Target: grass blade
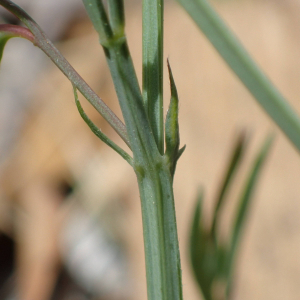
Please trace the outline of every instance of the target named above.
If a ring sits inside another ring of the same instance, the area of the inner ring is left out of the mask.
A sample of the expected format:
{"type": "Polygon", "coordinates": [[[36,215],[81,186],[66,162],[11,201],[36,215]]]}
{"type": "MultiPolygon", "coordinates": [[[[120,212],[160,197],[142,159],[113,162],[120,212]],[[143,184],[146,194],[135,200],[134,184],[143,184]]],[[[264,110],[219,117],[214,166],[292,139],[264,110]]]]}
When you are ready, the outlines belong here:
{"type": "Polygon", "coordinates": [[[229,66],[236,74],[260,104],[296,147],[300,151],[300,118],[286,100],[255,63],[231,31],[216,12],[206,0],[177,0],[189,14],[213,45],[229,66]]]}

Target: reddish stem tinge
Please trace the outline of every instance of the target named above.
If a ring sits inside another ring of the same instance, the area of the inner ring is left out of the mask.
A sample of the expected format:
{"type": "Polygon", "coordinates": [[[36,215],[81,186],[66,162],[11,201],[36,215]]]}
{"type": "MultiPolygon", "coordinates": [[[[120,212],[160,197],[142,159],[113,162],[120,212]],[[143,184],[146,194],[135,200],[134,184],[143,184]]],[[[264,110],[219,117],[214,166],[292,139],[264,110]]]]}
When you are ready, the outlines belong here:
{"type": "Polygon", "coordinates": [[[13,37],[19,37],[24,38],[30,41],[34,44],[35,44],[35,38],[31,31],[28,29],[24,27],[16,25],[6,24],[0,24],[0,32],[7,33],[5,34],[10,35],[13,37]]]}

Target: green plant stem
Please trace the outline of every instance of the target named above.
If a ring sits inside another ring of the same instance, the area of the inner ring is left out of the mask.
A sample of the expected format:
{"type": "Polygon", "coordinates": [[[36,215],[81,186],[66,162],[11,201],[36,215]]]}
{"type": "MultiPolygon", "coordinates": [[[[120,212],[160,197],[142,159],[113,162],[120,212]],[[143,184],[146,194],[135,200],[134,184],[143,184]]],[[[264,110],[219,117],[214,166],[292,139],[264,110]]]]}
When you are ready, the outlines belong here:
{"type": "Polygon", "coordinates": [[[164,126],[163,122],[164,118],[163,113],[163,12],[164,0],[143,0],[143,97],[150,123],[156,143],[161,154],[163,154],[164,148],[164,126]]]}
{"type": "Polygon", "coordinates": [[[212,7],[207,0],[177,0],[189,14],[213,45],[226,62],[269,115],[277,124],[296,147],[300,151],[300,119],[296,112],[260,69],[253,60],[228,27],[212,7]]]}
{"type": "Polygon", "coordinates": [[[172,187],[172,179],[166,162],[158,151],[157,146],[153,137],[137,83],[127,46],[127,44],[112,46],[105,50],[108,62],[113,78],[122,110],[130,141],[134,157],[134,168],[137,176],[141,198],[144,235],[148,297],[149,300],[158,300],[181,299],[181,275],[177,233],[174,203],[172,187]]]}
{"type": "Polygon", "coordinates": [[[109,17],[111,28],[115,35],[124,35],[125,16],[124,13],[124,5],[123,0],[108,0],[109,2],[109,6],[108,4],[109,10],[109,17]]]}
{"type": "Polygon", "coordinates": [[[141,199],[146,265],[148,300],[178,300],[182,299],[180,260],[172,183],[172,179],[167,161],[160,153],[153,135],[129,51],[125,35],[114,34],[110,37],[102,28],[108,18],[98,0],[83,0],[84,4],[98,34],[100,42],[103,47],[112,76],[127,130],[133,154],[133,166],[137,177],[141,199]]]}
{"type": "Polygon", "coordinates": [[[123,114],[132,148],[134,159],[134,169],[136,173],[141,197],[144,234],[144,238],[148,295],[148,300],[157,300],[182,299],[181,284],[180,258],[178,244],[175,211],[172,184],[172,179],[167,162],[159,152],[151,131],[147,116],[142,101],[142,97],[139,91],[135,77],[130,77],[133,73],[132,65],[126,45],[119,45],[105,50],[109,66],[112,73],[123,114]]]}
{"type": "Polygon", "coordinates": [[[172,179],[167,165],[163,161],[149,162],[143,166],[143,172],[136,170],[138,181],[142,206],[143,228],[145,251],[146,267],[148,294],[148,300],[178,300],[182,299],[181,269],[180,262],[177,233],[175,212],[172,183],[172,179]]]}

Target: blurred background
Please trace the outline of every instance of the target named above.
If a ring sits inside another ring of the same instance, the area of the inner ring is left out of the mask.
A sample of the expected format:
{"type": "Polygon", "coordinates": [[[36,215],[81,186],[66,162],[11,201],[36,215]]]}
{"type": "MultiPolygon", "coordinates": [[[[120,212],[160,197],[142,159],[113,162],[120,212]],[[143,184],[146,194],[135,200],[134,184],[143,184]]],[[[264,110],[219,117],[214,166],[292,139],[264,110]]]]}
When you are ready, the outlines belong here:
{"type": "MultiPolygon", "coordinates": [[[[0,76],[0,300],[31,300],[139,300],[146,299],[146,289],[140,203],[134,173],[128,164],[93,135],[79,116],[74,102],[71,85],[42,52],[25,40],[12,39],[5,48],[0,76]]],[[[165,58],[169,58],[180,99],[180,121],[181,143],[188,146],[178,164],[174,182],[177,217],[182,264],[184,299],[202,299],[191,273],[188,256],[188,236],[197,190],[201,186],[205,188],[206,200],[204,204],[207,220],[210,220],[216,194],[234,142],[239,132],[245,129],[249,142],[244,167],[230,193],[232,198],[222,219],[221,233],[225,238],[229,230],[237,196],[254,154],[270,131],[276,132],[276,140],[260,180],[244,233],[235,271],[234,289],[232,299],[254,299],[295,300],[300,298],[300,155],[258,105],[177,3],[166,0],[165,11],[165,58]]],[[[215,0],[211,2],[241,40],[247,49],[300,114],[300,55],[300,2],[293,0],[215,0]]],[[[80,0],[15,0],[37,21],[79,73],[121,118],[120,110],[102,50],[80,0]]],[[[130,48],[139,78],[141,78],[141,0],[126,0],[127,34],[130,48]]],[[[125,147],[122,142],[97,113],[82,99],[85,109],[97,125],[115,141],[125,147]]],[[[14,24],[19,22],[2,8],[0,14],[2,21],[14,24]]],[[[170,96],[168,78],[165,72],[165,102],[167,107],[170,96]]]]}

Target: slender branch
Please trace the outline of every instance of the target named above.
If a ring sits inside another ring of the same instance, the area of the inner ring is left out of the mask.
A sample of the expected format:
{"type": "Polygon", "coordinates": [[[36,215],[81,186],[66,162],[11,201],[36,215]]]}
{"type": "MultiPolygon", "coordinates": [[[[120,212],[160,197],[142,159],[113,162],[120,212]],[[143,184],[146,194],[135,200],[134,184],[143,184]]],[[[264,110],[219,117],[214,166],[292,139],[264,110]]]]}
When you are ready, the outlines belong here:
{"type": "Polygon", "coordinates": [[[105,103],[90,87],[75,70],[58,50],[47,37],[45,34],[35,21],[24,11],[19,7],[12,2],[8,0],[0,0],[0,4],[12,13],[16,15],[29,29],[33,35],[35,39],[33,43],[41,49],[54,63],[72,83],[82,94],[96,109],[103,117],[115,130],[127,145],[130,147],[130,144],[128,139],[126,127],[122,122],[110,109],[105,103]]]}

